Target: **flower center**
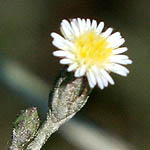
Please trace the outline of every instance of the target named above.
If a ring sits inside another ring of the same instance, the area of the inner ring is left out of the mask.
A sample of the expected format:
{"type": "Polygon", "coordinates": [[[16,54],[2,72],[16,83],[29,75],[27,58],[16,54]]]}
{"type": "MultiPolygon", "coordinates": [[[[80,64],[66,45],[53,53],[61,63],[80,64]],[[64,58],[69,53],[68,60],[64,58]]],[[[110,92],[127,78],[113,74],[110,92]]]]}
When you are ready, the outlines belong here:
{"type": "Polygon", "coordinates": [[[91,67],[93,65],[100,65],[98,66],[103,67],[106,62],[108,62],[108,58],[112,55],[112,48],[108,47],[109,45],[109,44],[106,38],[105,38],[93,31],[88,31],[78,37],[75,41],[75,49],[76,47],[75,55],[78,63],[80,64],[84,64],[89,67],[91,67]]]}

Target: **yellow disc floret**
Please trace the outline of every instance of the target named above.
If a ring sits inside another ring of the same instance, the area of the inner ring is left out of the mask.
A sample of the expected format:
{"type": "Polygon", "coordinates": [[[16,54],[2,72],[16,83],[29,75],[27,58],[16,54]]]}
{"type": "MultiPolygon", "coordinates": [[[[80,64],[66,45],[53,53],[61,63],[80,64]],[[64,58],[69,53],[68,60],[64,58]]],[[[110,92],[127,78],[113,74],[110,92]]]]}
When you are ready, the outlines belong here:
{"type": "Polygon", "coordinates": [[[109,46],[109,44],[106,38],[105,38],[93,31],[88,31],[76,38],[74,42],[75,42],[75,47],[76,49],[75,54],[77,61],[80,65],[84,64],[89,67],[91,67],[93,65],[97,65],[101,67],[104,67],[104,65],[108,60],[108,59],[112,54],[112,48],[107,46],[109,46]]]}

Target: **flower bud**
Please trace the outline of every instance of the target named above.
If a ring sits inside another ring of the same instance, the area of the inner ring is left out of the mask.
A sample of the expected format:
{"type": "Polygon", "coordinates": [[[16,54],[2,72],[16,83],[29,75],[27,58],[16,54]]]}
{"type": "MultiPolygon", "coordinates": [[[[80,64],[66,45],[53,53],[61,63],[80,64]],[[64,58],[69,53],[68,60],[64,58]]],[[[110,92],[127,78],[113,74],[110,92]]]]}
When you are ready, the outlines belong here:
{"type": "Polygon", "coordinates": [[[59,119],[59,121],[77,112],[83,107],[86,102],[88,98],[89,93],[91,90],[85,77],[80,77],[78,78],[74,77],[73,73],[68,72],[64,69],[60,74],[54,86],[53,91],[51,91],[50,96],[49,102],[49,106],[51,109],[52,113],[58,121],[59,119]]]}
{"type": "Polygon", "coordinates": [[[38,110],[34,107],[27,109],[21,113],[21,114],[16,120],[14,124],[13,135],[12,145],[10,146],[10,150],[19,150],[23,149],[30,140],[33,139],[34,136],[39,126],[39,121],[40,123],[38,115],[37,111],[38,110]]]}

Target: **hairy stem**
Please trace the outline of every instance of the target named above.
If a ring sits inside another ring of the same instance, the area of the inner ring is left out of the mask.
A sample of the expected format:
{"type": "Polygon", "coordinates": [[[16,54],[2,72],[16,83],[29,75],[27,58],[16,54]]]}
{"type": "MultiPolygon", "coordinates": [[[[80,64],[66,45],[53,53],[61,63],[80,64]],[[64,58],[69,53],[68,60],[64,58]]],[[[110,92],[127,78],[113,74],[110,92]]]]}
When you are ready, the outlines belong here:
{"type": "Polygon", "coordinates": [[[59,129],[59,127],[75,115],[73,114],[62,120],[57,122],[55,122],[56,118],[54,118],[50,112],[49,114],[46,121],[45,121],[41,127],[38,131],[36,136],[33,142],[32,142],[28,145],[27,150],[40,150],[45,143],[51,135],[59,129]]]}

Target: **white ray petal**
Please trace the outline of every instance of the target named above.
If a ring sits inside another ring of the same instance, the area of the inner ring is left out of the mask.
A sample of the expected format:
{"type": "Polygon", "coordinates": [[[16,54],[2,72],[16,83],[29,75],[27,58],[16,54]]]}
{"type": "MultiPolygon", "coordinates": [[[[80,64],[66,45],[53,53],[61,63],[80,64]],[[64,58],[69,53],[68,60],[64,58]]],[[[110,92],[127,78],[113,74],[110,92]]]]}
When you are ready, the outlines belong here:
{"type": "Polygon", "coordinates": [[[84,76],[86,71],[86,65],[84,65],[80,67],[80,76],[84,76]]]}
{"type": "Polygon", "coordinates": [[[81,34],[84,33],[86,27],[86,23],[85,19],[82,19],[81,21],[80,30],[81,34]]]}
{"type": "Polygon", "coordinates": [[[76,20],[72,20],[71,23],[72,28],[74,32],[75,36],[79,36],[80,34],[79,35],[79,30],[77,26],[76,20]]]}
{"type": "Polygon", "coordinates": [[[73,19],[73,20],[75,24],[78,29],[79,33],[80,31],[78,19],[73,19]]]}
{"type": "Polygon", "coordinates": [[[115,41],[117,42],[112,42],[110,43],[110,47],[117,48],[121,46],[121,44],[122,46],[125,41],[125,40],[126,39],[122,38],[118,40],[115,41]]]}
{"type": "Polygon", "coordinates": [[[122,48],[118,48],[113,50],[113,54],[120,54],[125,52],[129,49],[126,47],[120,47],[122,48]]]}
{"type": "Polygon", "coordinates": [[[95,87],[96,83],[96,79],[94,74],[92,70],[90,69],[89,68],[88,72],[90,76],[91,80],[95,87]]]}
{"type": "Polygon", "coordinates": [[[107,71],[106,71],[103,69],[100,70],[100,71],[104,78],[107,79],[110,84],[114,85],[114,81],[107,71]]]}
{"type": "Polygon", "coordinates": [[[132,60],[128,59],[124,61],[127,63],[125,64],[132,64],[132,60]]]}
{"type": "Polygon", "coordinates": [[[71,31],[71,27],[69,21],[65,19],[63,19],[61,23],[62,24],[69,28],[71,31]]]}
{"type": "Polygon", "coordinates": [[[108,82],[105,77],[101,74],[101,77],[104,87],[107,87],[108,86],[108,82]]]}
{"type": "Polygon", "coordinates": [[[75,59],[75,55],[69,52],[66,53],[66,58],[73,59],[74,60],[75,59]]]}
{"type": "Polygon", "coordinates": [[[126,67],[125,67],[121,65],[117,64],[114,64],[114,66],[117,70],[121,70],[127,73],[128,75],[129,71],[126,67]]]}
{"type": "Polygon", "coordinates": [[[97,24],[96,20],[92,20],[92,23],[91,28],[95,30],[96,30],[97,26],[97,24]]]}
{"type": "Polygon", "coordinates": [[[94,88],[94,86],[88,74],[87,73],[87,77],[90,88],[94,88]]]}
{"type": "Polygon", "coordinates": [[[109,28],[104,32],[102,34],[103,37],[107,37],[112,33],[113,29],[114,28],[109,28]]]}
{"type": "Polygon", "coordinates": [[[125,65],[132,64],[132,60],[128,59],[118,59],[111,61],[114,63],[125,65]]]}
{"type": "Polygon", "coordinates": [[[70,39],[70,36],[71,38],[73,34],[71,33],[65,25],[61,25],[60,30],[64,37],[68,39],[70,39]]]}
{"type": "Polygon", "coordinates": [[[77,63],[73,63],[72,65],[71,63],[67,69],[68,72],[74,71],[78,66],[78,64],[77,63]]]}
{"type": "Polygon", "coordinates": [[[92,83],[89,83],[93,86],[90,88],[93,88],[96,84],[96,79],[94,73],[90,68],[87,73],[88,80],[92,83]]]}
{"type": "Polygon", "coordinates": [[[74,62],[70,59],[65,58],[60,60],[60,64],[70,64],[74,62]]]}
{"type": "Polygon", "coordinates": [[[107,41],[112,42],[119,40],[122,38],[120,34],[120,32],[116,32],[112,34],[108,37],[107,41]]]}
{"type": "Polygon", "coordinates": [[[75,77],[80,77],[80,69],[82,68],[79,68],[81,67],[77,68],[74,74],[75,77]]]}
{"type": "Polygon", "coordinates": [[[87,19],[86,22],[86,28],[88,31],[91,27],[91,23],[90,19],[87,19]]]}
{"type": "Polygon", "coordinates": [[[111,56],[110,59],[113,63],[115,61],[116,62],[118,60],[125,60],[129,58],[127,55],[113,55],[115,56],[111,56]]]}
{"type": "Polygon", "coordinates": [[[72,39],[73,35],[73,31],[71,26],[69,22],[67,20],[63,20],[61,23],[61,28],[60,28],[63,35],[68,39],[72,39]]]}
{"type": "Polygon", "coordinates": [[[94,74],[89,73],[89,70],[87,73],[87,77],[89,84],[90,87],[93,88],[95,87],[93,86],[97,85],[92,81],[94,77],[93,78],[94,74]]]}
{"type": "Polygon", "coordinates": [[[60,49],[72,51],[74,50],[74,44],[68,40],[61,38],[63,39],[57,38],[58,39],[55,38],[52,42],[53,45],[60,49]]]}
{"type": "Polygon", "coordinates": [[[83,33],[81,32],[82,30],[82,20],[79,18],[77,18],[79,29],[80,33],[83,33]]]}
{"type": "Polygon", "coordinates": [[[56,51],[54,51],[53,54],[54,56],[61,57],[65,57],[66,55],[66,51],[58,50],[56,51]]]}
{"type": "Polygon", "coordinates": [[[126,73],[122,71],[114,71],[114,73],[118,74],[125,77],[127,76],[127,73],[126,73]]]}
{"type": "Polygon", "coordinates": [[[51,38],[52,37],[55,39],[61,40],[65,40],[63,37],[58,34],[54,32],[52,32],[51,34],[51,38]]]}
{"type": "Polygon", "coordinates": [[[58,40],[54,40],[53,42],[52,40],[52,44],[56,47],[63,50],[67,50],[69,48],[63,43],[65,42],[59,42],[58,40]]]}
{"type": "Polygon", "coordinates": [[[104,89],[104,85],[100,75],[96,77],[97,79],[98,84],[99,88],[103,90],[104,89]]]}
{"type": "Polygon", "coordinates": [[[66,44],[69,49],[67,50],[73,51],[74,49],[74,44],[68,40],[65,40],[65,42],[64,40],[65,46],[66,44]]]}
{"type": "Polygon", "coordinates": [[[96,31],[98,34],[101,33],[104,27],[104,22],[100,22],[96,30],[96,31]]]}
{"type": "Polygon", "coordinates": [[[103,88],[108,86],[108,82],[105,76],[102,74],[100,69],[96,67],[93,67],[93,68],[95,71],[97,75],[96,74],[96,78],[98,82],[99,87],[102,89],[103,89],[103,88]]]}
{"type": "Polygon", "coordinates": [[[121,67],[116,66],[119,64],[114,64],[112,65],[108,65],[107,68],[108,70],[115,73],[123,76],[127,76],[128,72],[127,74],[128,71],[124,71],[126,70],[119,68],[121,67]]]}
{"type": "Polygon", "coordinates": [[[115,42],[117,43],[115,47],[116,48],[122,45],[123,43],[124,45],[125,39],[123,38],[115,42]]]}
{"type": "Polygon", "coordinates": [[[69,20],[64,20],[66,19],[62,20],[61,24],[63,27],[64,25],[66,29],[67,28],[70,33],[74,33],[73,32],[72,28],[69,22],[67,21],[69,20]]]}
{"type": "Polygon", "coordinates": [[[104,86],[100,75],[99,70],[96,66],[93,66],[92,69],[95,75],[98,85],[100,89],[104,89],[104,86]]]}

